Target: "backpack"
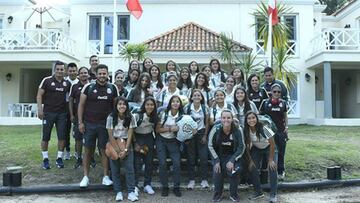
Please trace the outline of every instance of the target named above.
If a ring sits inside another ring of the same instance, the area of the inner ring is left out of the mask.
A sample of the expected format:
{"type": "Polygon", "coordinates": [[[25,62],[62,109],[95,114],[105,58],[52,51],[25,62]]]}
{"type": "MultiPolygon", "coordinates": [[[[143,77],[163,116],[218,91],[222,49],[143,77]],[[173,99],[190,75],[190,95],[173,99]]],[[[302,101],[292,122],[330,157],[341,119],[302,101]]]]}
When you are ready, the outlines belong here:
{"type": "Polygon", "coordinates": [[[258,118],[261,123],[265,126],[269,127],[274,133],[276,133],[278,129],[277,128],[275,124],[272,120],[270,116],[268,115],[258,115],[258,118]]]}
{"type": "MultiPolygon", "coordinates": [[[[213,109],[213,113],[214,119],[215,119],[217,111],[217,109],[215,106],[213,109]]],[[[232,111],[231,106],[233,104],[227,103],[226,102],[227,106],[227,109],[231,111],[232,111]]]]}
{"type": "MultiPolygon", "coordinates": [[[[168,117],[168,112],[165,111],[164,113],[165,113],[164,121],[163,121],[162,125],[163,127],[168,117]]],[[[184,116],[183,115],[179,113],[180,114],[178,118],[176,118],[175,122],[180,121],[178,120],[182,120],[180,119],[184,116]]]]}

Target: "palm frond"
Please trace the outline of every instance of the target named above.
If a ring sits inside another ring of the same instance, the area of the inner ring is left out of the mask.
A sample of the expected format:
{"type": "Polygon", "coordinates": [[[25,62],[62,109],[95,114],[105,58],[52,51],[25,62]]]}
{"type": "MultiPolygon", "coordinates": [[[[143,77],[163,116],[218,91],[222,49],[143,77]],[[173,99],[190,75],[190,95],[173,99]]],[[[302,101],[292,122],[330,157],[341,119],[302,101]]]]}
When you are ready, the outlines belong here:
{"type": "Polygon", "coordinates": [[[287,50],[285,47],[281,47],[274,50],[274,72],[275,78],[283,81],[288,90],[290,90],[294,85],[296,81],[296,76],[294,72],[292,72],[289,65],[287,65],[287,62],[292,59],[292,56],[287,54],[287,50]]]}
{"type": "Polygon", "coordinates": [[[244,74],[244,79],[247,80],[248,76],[253,73],[259,73],[261,70],[261,66],[260,68],[261,61],[257,63],[255,63],[256,58],[257,56],[252,54],[251,52],[247,52],[241,56],[241,59],[238,59],[238,63],[239,67],[243,70],[244,74]]]}

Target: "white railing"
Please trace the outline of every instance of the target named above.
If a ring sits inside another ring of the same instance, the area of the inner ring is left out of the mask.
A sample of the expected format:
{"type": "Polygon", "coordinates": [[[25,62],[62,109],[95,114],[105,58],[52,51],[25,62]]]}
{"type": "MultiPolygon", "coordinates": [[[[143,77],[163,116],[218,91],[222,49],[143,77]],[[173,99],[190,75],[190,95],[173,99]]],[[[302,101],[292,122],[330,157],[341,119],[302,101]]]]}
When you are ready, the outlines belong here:
{"type": "MultiPolygon", "coordinates": [[[[290,55],[297,55],[298,51],[297,50],[297,41],[295,40],[288,40],[288,42],[286,46],[287,48],[287,54],[290,55]]],[[[265,55],[266,53],[265,54],[264,44],[264,40],[260,40],[260,39],[256,41],[256,54],[259,55],[265,55]]]]}
{"type": "Polygon", "coordinates": [[[289,105],[288,108],[288,112],[287,112],[290,118],[291,117],[299,117],[299,102],[296,100],[290,100],[288,104],[289,105]]]}
{"type": "Polygon", "coordinates": [[[35,50],[57,50],[65,52],[71,55],[75,55],[75,41],[61,31],[54,29],[41,29],[31,30],[25,29],[27,30],[0,30],[0,51],[26,50],[32,51],[35,50]]]}
{"type": "Polygon", "coordinates": [[[312,48],[311,56],[323,51],[331,51],[335,52],[344,51],[352,51],[359,52],[360,50],[360,29],[338,28],[325,28],[327,29],[323,29],[321,33],[319,33],[310,41],[310,45],[312,48]]]}
{"type": "MultiPolygon", "coordinates": [[[[112,44],[108,45],[104,45],[104,42],[101,40],[89,40],[88,43],[88,55],[92,55],[94,54],[99,55],[103,55],[112,54],[113,50],[112,48],[112,44]]],[[[130,40],[118,40],[118,49],[119,51],[124,48],[125,44],[130,40]]]]}

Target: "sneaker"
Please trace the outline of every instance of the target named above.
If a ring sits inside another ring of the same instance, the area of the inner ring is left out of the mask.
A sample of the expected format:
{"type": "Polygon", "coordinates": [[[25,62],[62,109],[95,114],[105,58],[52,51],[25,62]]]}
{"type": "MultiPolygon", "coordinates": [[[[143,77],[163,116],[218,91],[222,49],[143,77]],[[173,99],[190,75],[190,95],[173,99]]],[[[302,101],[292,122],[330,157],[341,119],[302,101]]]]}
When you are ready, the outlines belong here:
{"type": "Polygon", "coordinates": [[[148,194],[153,195],[155,192],[151,186],[150,185],[146,185],[144,188],[144,192],[148,194]]]}
{"type": "Polygon", "coordinates": [[[272,203],[276,203],[277,201],[277,196],[275,195],[276,196],[271,196],[270,199],[270,201],[268,202],[272,203]]]}
{"type": "Polygon", "coordinates": [[[63,159],[59,157],[59,158],[56,159],[56,164],[58,168],[64,168],[64,166],[63,159]]]}
{"type": "Polygon", "coordinates": [[[75,165],[74,163],[74,168],[76,169],[80,167],[82,164],[82,159],[80,158],[79,157],[76,161],[75,165]]]}
{"type": "Polygon", "coordinates": [[[283,172],[278,174],[278,179],[280,180],[284,180],[285,178],[285,173],[283,170],[283,172]]]}
{"type": "Polygon", "coordinates": [[[116,195],[116,196],[115,200],[118,201],[122,201],[123,199],[123,197],[122,192],[118,192],[116,195]]]}
{"type": "Polygon", "coordinates": [[[89,178],[86,176],[85,175],[80,183],[80,187],[83,188],[84,188],[88,187],[89,183],[89,178]]]}
{"type": "Polygon", "coordinates": [[[238,195],[237,194],[235,195],[230,195],[230,199],[234,202],[240,202],[240,199],[238,195]]]}
{"type": "Polygon", "coordinates": [[[91,168],[95,168],[96,166],[96,162],[94,158],[92,157],[90,162],[90,166],[91,168]]]}
{"type": "Polygon", "coordinates": [[[109,176],[104,176],[102,180],[102,185],[109,186],[113,184],[114,183],[110,180],[109,176]]]}
{"type": "Polygon", "coordinates": [[[163,187],[162,190],[161,196],[165,197],[168,196],[169,192],[169,188],[167,187],[163,187]]]}
{"type": "Polygon", "coordinates": [[[207,180],[202,180],[201,183],[201,188],[204,189],[209,188],[209,185],[207,180]]]}
{"type": "Polygon", "coordinates": [[[190,180],[187,186],[187,189],[192,190],[194,189],[195,185],[195,180],[190,180]]]}
{"type": "Polygon", "coordinates": [[[46,170],[51,168],[50,165],[49,160],[50,159],[46,158],[44,159],[43,160],[43,164],[42,168],[46,170]]]}
{"type": "Polygon", "coordinates": [[[64,160],[70,160],[71,156],[70,151],[65,150],[64,155],[64,160]]]}
{"type": "Polygon", "coordinates": [[[135,185],[134,192],[137,197],[139,196],[139,191],[140,191],[138,187],[136,186],[135,185]]]}
{"type": "Polygon", "coordinates": [[[220,202],[222,197],[222,194],[218,193],[215,192],[213,198],[213,202],[220,202]]]}
{"type": "Polygon", "coordinates": [[[174,196],[181,197],[182,195],[179,187],[177,187],[173,189],[173,193],[176,195],[174,196]]]}
{"type": "Polygon", "coordinates": [[[264,193],[260,192],[256,192],[248,199],[253,200],[254,200],[264,197],[264,193]]]}
{"type": "Polygon", "coordinates": [[[130,194],[129,192],[127,199],[133,202],[137,201],[138,199],[139,201],[137,194],[136,196],[135,192],[131,192],[130,194]]]}

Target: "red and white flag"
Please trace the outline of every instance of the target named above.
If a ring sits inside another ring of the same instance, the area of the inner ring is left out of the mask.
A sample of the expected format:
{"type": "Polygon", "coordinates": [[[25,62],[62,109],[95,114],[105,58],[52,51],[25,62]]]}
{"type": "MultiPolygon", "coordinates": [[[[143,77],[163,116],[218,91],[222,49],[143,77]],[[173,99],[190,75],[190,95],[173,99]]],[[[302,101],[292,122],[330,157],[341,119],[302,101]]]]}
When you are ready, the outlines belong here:
{"type": "Polygon", "coordinates": [[[133,16],[137,19],[139,19],[141,16],[143,11],[140,2],[139,4],[139,0],[125,0],[126,2],[127,9],[128,9],[133,16]]]}
{"type": "Polygon", "coordinates": [[[269,17],[271,14],[271,19],[272,25],[276,25],[279,21],[278,18],[278,14],[276,6],[276,0],[269,0],[268,3],[268,13],[269,17]]]}

